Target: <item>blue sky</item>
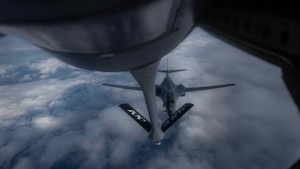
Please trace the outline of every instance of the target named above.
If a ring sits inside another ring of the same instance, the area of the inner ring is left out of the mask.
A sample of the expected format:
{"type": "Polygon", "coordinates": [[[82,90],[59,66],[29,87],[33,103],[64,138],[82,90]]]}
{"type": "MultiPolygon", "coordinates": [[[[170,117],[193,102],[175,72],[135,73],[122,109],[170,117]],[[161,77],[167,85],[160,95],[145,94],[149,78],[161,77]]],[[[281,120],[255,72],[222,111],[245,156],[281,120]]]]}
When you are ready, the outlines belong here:
{"type": "MultiPolygon", "coordinates": [[[[185,41],[161,60],[160,68],[165,70],[167,58],[170,69],[185,68],[189,70],[171,75],[175,83],[190,87],[228,83],[237,83],[234,87],[190,93],[178,100],[178,107],[187,102],[194,103],[194,107],[166,132],[166,138],[159,147],[149,140],[147,133],[117,106],[122,103],[129,103],[146,117],[148,117],[142,93],[138,92],[100,86],[103,82],[130,85],[137,84],[128,72],[108,73],[87,71],[73,67],[59,61],[47,53],[25,41],[9,36],[0,39],[0,168],[6,169],[65,168],[144,168],[148,169],[157,168],[215,169],[262,168],[278,169],[287,168],[300,156],[300,137],[298,133],[300,126],[299,114],[281,78],[281,70],[213,37],[199,28],[195,28],[185,41]]],[[[164,74],[157,74],[157,84],[162,81],[164,74]]],[[[157,98],[160,113],[163,113],[162,102],[157,98]]]]}

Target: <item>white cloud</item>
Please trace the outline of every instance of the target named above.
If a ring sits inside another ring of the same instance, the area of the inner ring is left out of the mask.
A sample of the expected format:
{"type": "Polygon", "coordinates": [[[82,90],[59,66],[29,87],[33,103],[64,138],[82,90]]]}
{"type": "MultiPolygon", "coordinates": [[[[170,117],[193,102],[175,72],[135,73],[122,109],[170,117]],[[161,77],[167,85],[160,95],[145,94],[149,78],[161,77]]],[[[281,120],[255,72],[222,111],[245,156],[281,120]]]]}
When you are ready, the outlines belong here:
{"type": "Polygon", "coordinates": [[[57,69],[59,68],[63,68],[68,67],[67,65],[58,60],[54,58],[49,58],[45,60],[43,60],[37,63],[33,63],[30,65],[29,66],[30,69],[34,69],[39,71],[39,73],[43,75],[48,74],[52,74],[56,73],[57,69]]]}
{"type": "Polygon", "coordinates": [[[29,157],[25,157],[21,159],[20,159],[14,168],[15,169],[34,169],[34,166],[31,159],[29,157]]]}
{"type": "MultiPolygon", "coordinates": [[[[148,117],[142,93],[100,86],[104,82],[131,85],[137,85],[129,73],[105,73],[80,70],[64,64],[38,49],[22,41],[7,37],[1,39],[0,43],[7,46],[0,47],[0,168],[44,168],[73,166],[84,169],[91,168],[201,168],[209,169],[222,168],[286,168],[300,156],[300,137],[297,133],[300,126],[297,110],[286,90],[281,79],[281,74],[279,69],[228,45],[212,37],[200,29],[195,29],[189,37],[175,50],[166,56],[161,62],[160,69],[166,69],[166,58],[169,58],[169,69],[188,68],[187,72],[180,72],[171,75],[176,83],[181,83],[187,87],[191,86],[212,85],[223,83],[237,83],[234,87],[190,93],[178,100],[178,107],[187,102],[193,102],[195,106],[166,132],[166,138],[160,147],[156,147],[148,138],[147,132],[126,115],[117,105],[125,102],[129,103],[144,115],[148,117]],[[12,57],[1,57],[8,54],[12,57]]],[[[161,82],[165,74],[158,74],[157,83],[161,82]]],[[[159,106],[160,111],[164,110],[159,106]]]]}
{"type": "Polygon", "coordinates": [[[34,125],[38,128],[44,130],[52,130],[57,128],[57,126],[58,128],[60,124],[60,120],[59,118],[55,118],[50,116],[45,116],[43,117],[35,117],[33,120],[34,125]]]}

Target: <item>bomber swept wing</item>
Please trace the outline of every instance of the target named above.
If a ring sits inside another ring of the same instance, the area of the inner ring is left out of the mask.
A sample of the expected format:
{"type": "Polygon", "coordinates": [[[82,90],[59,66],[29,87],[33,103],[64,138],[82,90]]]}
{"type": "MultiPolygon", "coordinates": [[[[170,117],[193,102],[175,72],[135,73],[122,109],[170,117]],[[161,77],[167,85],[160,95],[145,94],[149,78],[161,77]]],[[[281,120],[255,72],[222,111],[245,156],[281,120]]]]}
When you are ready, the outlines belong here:
{"type": "MultiPolygon", "coordinates": [[[[230,84],[217,85],[211,86],[207,86],[197,87],[193,87],[185,88],[185,92],[191,92],[205,90],[221,88],[226,87],[233,86],[236,84],[232,83],[230,84]]],[[[141,91],[142,89],[140,87],[132,86],[119,85],[106,83],[104,83],[101,85],[108,86],[118,88],[133,90],[141,91]]],[[[158,92],[157,87],[155,84],[156,88],[156,92],[158,92]]]]}
{"type": "Polygon", "coordinates": [[[196,87],[186,88],[186,92],[190,92],[204,90],[214,89],[219,88],[231,86],[236,85],[234,84],[225,84],[221,85],[209,86],[196,87]]]}
{"type": "Polygon", "coordinates": [[[173,73],[181,71],[185,71],[188,69],[179,69],[175,70],[158,70],[158,72],[169,73],[173,73]]]}
{"type": "Polygon", "coordinates": [[[118,88],[128,89],[131,90],[136,90],[140,91],[143,90],[139,87],[132,86],[118,85],[112,84],[104,83],[101,85],[108,86],[118,88]]]}

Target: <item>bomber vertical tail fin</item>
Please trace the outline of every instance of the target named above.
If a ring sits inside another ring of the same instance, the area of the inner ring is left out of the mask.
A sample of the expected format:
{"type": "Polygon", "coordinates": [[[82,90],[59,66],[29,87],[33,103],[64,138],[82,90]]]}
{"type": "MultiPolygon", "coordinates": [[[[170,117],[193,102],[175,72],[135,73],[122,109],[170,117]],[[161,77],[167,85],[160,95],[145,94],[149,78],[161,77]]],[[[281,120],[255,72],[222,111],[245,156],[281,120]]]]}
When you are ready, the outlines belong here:
{"type": "Polygon", "coordinates": [[[166,73],[168,75],[170,73],[172,73],[181,71],[185,71],[188,69],[179,69],[173,70],[169,70],[168,63],[168,58],[167,61],[167,69],[165,70],[158,70],[158,72],[166,73]]]}

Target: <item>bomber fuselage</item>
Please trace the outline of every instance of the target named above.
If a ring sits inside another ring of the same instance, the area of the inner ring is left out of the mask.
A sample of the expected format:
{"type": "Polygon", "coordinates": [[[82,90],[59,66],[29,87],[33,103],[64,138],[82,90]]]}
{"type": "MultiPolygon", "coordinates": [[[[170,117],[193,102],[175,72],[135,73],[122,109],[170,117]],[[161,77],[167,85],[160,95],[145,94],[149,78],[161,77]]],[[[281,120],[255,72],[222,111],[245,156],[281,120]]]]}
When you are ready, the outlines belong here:
{"type": "Polygon", "coordinates": [[[176,102],[178,98],[179,97],[185,93],[184,88],[182,85],[176,85],[170,77],[171,76],[166,76],[160,85],[158,86],[157,87],[160,92],[157,92],[157,96],[159,96],[163,102],[163,107],[165,107],[168,114],[170,117],[176,110],[176,102]]]}

